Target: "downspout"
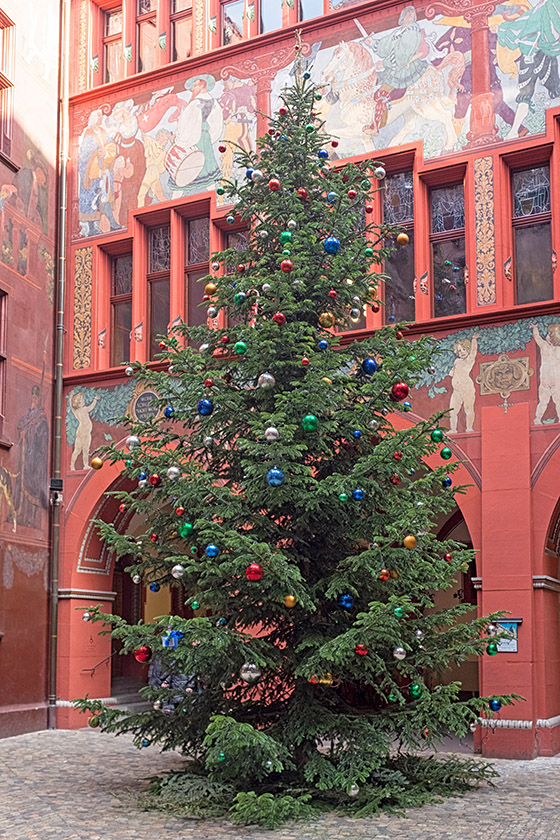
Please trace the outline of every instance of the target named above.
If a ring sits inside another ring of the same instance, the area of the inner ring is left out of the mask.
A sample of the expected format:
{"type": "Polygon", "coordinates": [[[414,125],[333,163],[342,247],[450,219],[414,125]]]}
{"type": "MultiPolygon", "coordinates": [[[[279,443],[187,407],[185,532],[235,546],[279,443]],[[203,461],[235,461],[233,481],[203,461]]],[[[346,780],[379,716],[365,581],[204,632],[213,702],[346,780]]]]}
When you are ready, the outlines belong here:
{"type": "Polygon", "coordinates": [[[56,729],[58,629],[60,533],[62,494],[61,457],[63,400],[63,363],[65,320],[65,295],[67,212],[67,178],[69,139],[69,115],[68,110],[69,88],[69,48],[70,0],[62,0],[60,8],[59,41],[57,154],[57,220],[55,314],[54,381],[52,469],[50,484],[50,511],[49,602],[48,685],[47,728],[56,729]]]}

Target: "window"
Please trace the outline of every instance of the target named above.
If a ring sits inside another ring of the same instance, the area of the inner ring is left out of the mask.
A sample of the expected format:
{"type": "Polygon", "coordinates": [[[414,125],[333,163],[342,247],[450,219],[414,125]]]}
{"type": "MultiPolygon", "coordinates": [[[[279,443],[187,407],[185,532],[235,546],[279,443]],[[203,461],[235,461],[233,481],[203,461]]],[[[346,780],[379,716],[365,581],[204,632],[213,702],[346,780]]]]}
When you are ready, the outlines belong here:
{"type": "Polygon", "coordinates": [[[430,238],[431,246],[433,289],[434,295],[433,308],[435,318],[466,313],[466,284],[464,191],[462,183],[457,185],[431,189],[431,231],[430,238]]]}
{"type": "MultiPolygon", "coordinates": [[[[385,191],[383,197],[383,219],[386,224],[399,225],[409,237],[408,245],[396,248],[385,261],[385,273],[390,276],[385,282],[385,304],[384,311],[385,323],[396,323],[402,321],[413,321],[415,316],[414,273],[414,231],[413,226],[414,212],[412,171],[387,176],[385,180],[385,191]]],[[[393,241],[387,244],[395,246],[393,241]]]]}
{"type": "Polygon", "coordinates": [[[324,6],[323,0],[299,0],[298,18],[300,21],[304,21],[314,17],[323,16],[324,6]]]}
{"type": "Polygon", "coordinates": [[[14,64],[15,52],[15,27],[13,23],[4,13],[0,11],[0,36],[1,40],[0,49],[0,152],[10,158],[12,153],[13,105],[14,64]]]}
{"type": "Polygon", "coordinates": [[[552,299],[553,291],[551,225],[550,169],[547,164],[536,168],[513,172],[512,177],[514,259],[516,283],[516,304],[523,304],[552,299]]]}
{"type": "Polygon", "coordinates": [[[111,366],[115,367],[128,363],[130,356],[130,335],[132,328],[132,253],[111,257],[111,346],[110,350],[111,366]]]}
{"type": "Polygon", "coordinates": [[[122,46],[122,26],[123,20],[122,7],[117,7],[104,13],[103,48],[103,58],[104,74],[103,79],[105,83],[113,82],[123,78],[124,74],[124,60],[122,46]]]}
{"type": "Polygon", "coordinates": [[[148,298],[149,314],[148,318],[149,330],[149,359],[153,360],[160,351],[159,344],[159,336],[167,336],[170,314],[170,258],[171,248],[170,225],[168,224],[149,229],[148,284],[148,298]]]}
{"type": "Polygon", "coordinates": [[[243,40],[243,24],[245,0],[230,0],[230,2],[221,2],[221,27],[222,37],[221,41],[222,45],[234,44],[243,40]]]}
{"type": "Polygon", "coordinates": [[[150,71],[156,67],[157,27],[156,19],[157,5],[157,0],[137,0],[137,15],[136,19],[137,33],[137,72],[144,72],[150,71]]]}
{"type": "Polygon", "coordinates": [[[171,9],[170,27],[171,31],[171,58],[172,62],[181,61],[191,56],[192,48],[192,0],[172,0],[171,9]]]}
{"type": "Polygon", "coordinates": [[[261,0],[260,4],[260,25],[259,32],[264,33],[276,30],[282,28],[282,0],[261,0]]]}
{"type": "Polygon", "coordinates": [[[209,274],[209,217],[204,217],[185,221],[185,276],[186,320],[188,324],[192,326],[205,324],[207,319],[206,309],[200,306],[204,293],[204,286],[199,279],[209,274]]]}

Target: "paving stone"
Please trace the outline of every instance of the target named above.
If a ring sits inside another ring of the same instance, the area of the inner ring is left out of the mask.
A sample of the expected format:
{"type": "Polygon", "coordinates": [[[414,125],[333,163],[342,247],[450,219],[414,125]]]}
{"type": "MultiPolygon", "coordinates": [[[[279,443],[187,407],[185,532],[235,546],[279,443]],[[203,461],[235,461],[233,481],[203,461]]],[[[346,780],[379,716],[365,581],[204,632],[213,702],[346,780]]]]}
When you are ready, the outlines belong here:
{"type": "Polygon", "coordinates": [[[307,824],[292,825],[272,832],[255,827],[237,827],[227,824],[172,817],[168,814],[140,811],[135,808],[133,796],[151,776],[183,765],[181,757],[174,753],[160,753],[154,749],[136,750],[127,736],[118,737],[88,729],[76,731],[46,731],[0,740],[0,838],[8,840],[392,840],[560,840],[560,756],[527,761],[499,760],[494,763],[500,773],[494,787],[485,786],[462,797],[408,811],[405,818],[384,814],[362,821],[332,815],[307,824]]]}

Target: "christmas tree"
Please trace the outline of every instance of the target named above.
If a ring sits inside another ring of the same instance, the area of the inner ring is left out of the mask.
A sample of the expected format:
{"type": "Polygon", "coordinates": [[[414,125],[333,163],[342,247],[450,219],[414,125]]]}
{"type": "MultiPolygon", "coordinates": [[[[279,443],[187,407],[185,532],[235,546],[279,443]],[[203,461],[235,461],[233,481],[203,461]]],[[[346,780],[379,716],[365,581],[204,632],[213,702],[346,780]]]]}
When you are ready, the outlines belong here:
{"type": "Polygon", "coordinates": [[[204,291],[209,318],[227,315],[223,328],[179,326],[161,342],[164,370],[135,366],[127,371],[160,396],[157,415],[143,423],[128,417],[126,447],[104,447],[103,459],[123,462],[131,490],[116,491],[122,510],[133,511],[147,523],[145,533],[132,537],[103,522],[98,527],[117,555],[132,558],[127,570],[138,585],[180,587],[193,617],[165,616],[149,625],[128,626],[123,619],[90,609],[85,618],[110,623],[126,654],[156,662],[161,677],[142,690],[154,709],[133,715],[84,699],[77,706],[94,714],[89,723],[117,733],[133,732],[136,745],[179,749],[190,759],[184,772],[155,785],[153,796],[194,814],[229,813],[233,820],[271,825],[330,806],[364,816],[384,806],[409,806],[468,787],[493,773],[484,762],[418,759],[414,752],[451,732],[462,735],[512,697],[459,699],[460,684],[441,681],[446,668],[473,655],[496,653],[494,616],[465,619],[469,604],[435,611],[434,592],[454,584],[473,556],[454,541],[436,539],[433,523],[456,507],[453,471],[439,415],[399,430],[391,418],[411,408],[407,398],[437,351],[431,338],[408,342],[400,328],[387,327],[351,344],[338,337],[370,307],[379,308],[380,267],[390,248],[407,246],[398,229],[370,222],[385,176],[381,163],[368,161],[338,167],[327,160],[336,140],[327,137],[313,109],[322,96],[296,61],[296,78],[254,153],[238,152],[246,177],[217,187],[233,205],[227,224],[245,223],[248,247],[216,254],[204,291]],[[442,460],[438,469],[426,469],[422,459],[438,450],[442,460]]]}

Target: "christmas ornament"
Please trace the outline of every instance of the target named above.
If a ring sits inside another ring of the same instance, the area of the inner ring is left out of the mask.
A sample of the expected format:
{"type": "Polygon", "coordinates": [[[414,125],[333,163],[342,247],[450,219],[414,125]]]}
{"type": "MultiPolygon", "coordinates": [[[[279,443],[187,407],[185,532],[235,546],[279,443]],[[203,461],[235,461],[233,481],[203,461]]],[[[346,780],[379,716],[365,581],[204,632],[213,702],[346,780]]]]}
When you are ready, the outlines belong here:
{"type": "Polygon", "coordinates": [[[303,357],[301,361],[301,364],[304,366],[308,366],[309,364],[309,360],[307,357],[303,357]]]}
{"type": "Polygon", "coordinates": [[[405,400],[409,393],[409,387],[406,383],[402,382],[397,382],[392,386],[391,393],[391,398],[395,401],[400,401],[405,400]]]}
{"type": "Polygon", "coordinates": [[[134,374],[134,370],[132,366],[127,366],[125,369],[125,374],[130,377],[131,376],[134,374]]]}
{"type": "Polygon", "coordinates": [[[119,511],[122,513],[126,512],[126,505],[123,503],[122,502],[119,506],[119,511]]]}
{"type": "Polygon", "coordinates": [[[258,377],[257,384],[260,388],[267,389],[273,388],[276,383],[275,377],[271,373],[265,372],[258,377]]]}
{"type": "Polygon", "coordinates": [[[225,194],[225,190],[224,187],[220,186],[216,189],[217,194],[221,196],[225,194]]]}
{"type": "Polygon", "coordinates": [[[232,215],[228,215],[226,218],[226,220],[227,224],[232,225],[235,223],[235,217],[232,215]]]}
{"type": "Polygon", "coordinates": [[[315,129],[314,130],[314,125],[311,123],[310,123],[306,125],[305,129],[308,134],[311,134],[315,129]]]}
{"type": "Polygon", "coordinates": [[[404,648],[400,646],[398,646],[394,648],[393,653],[393,657],[398,660],[401,661],[405,659],[406,657],[406,652],[404,648]]]}
{"type": "Polygon", "coordinates": [[[358,309],[354,309],[354,308],[350,310],[350,320],[354,322],[355,323],[359,321],[361,314],[360,310],[358,309]]]}
{"type": "Polygon", "coordinates": [[[100,723],[99,719],[96,715],[92,716],[88,719],[88,726],[91,728],[95,728],[99,727],[100,723]]]}
{"type": "Polygon", "coordinates": [[[401,607],[395,607],[393,611],[395,617],[400,618],[404,617],[404,609],[401,607]]]}
{"type": "Polygon", "coordinates": [[[148,645],[143,645],[134,650],[134,656],[137,661],[143,663],[149,661],[152,657],[152,650],[148,645]]]}
{"type": "Polygon", "coordinates": [[[254,172],[254,169],[251,167],[247,169],[245,174],[247,179],[251,180],[254,172]]]}
{"type": "Polygon", "coordinates": [[[329,236],[323,243],[325,252],[329,254],[334,255],[338,253],[340,249],[340,243],[338,239],[333,236],[329,236]]]}
{"type": "MultiPolygon", "coordinates": [[[[323,339],[318,342],[318,349],[324,352],[328,349],[328,342],[323,339]]],[[[325,314],[331,314],[329,313],[322,313],[325,314]]],[[[334,323],[334,318],[333,321],[334,323]]]]}
{"type": "Polygon", "coordinates": [[[337,599],[337,603],[339,607],[345,610],[349,610],[352,608],[354,600],[350,594],[340,594],[337,599]]]}
{"type": "Polygon", "coordinates": [[[371,214],[373,211],[373,206],[368,204],[367,203],[365,207],[365,211],[367,214],[371,214]]]}
{"type": "Polygon", "coordinates": [[[445,561],[449,563],[451,562],[453,558],[451,553],[447,552],[444,556],[445,561]]]}
{"type": "Polygon", "coordinates": [[[328,159],[329,155],[328,151],[326,149],[322,148],[317,153],[319,158],[322,159],[328,159]]]}
{"type": "Polygon", "coordinates": [[[375,178],[379,180],[380,180],[384,179],[386,175],[386,170],[382,167],[380,166],[375,168],[373,173],[375,178]]]}
{"type": "Polygon", "coordinates": [[[193,610],[194,611],[198,610],[200,606],[200,604],[197,600],[193,600],[191,603],[191,607],[193,610]]]}
{"type": "Polygon", "coordinates": [[[346,502],[348,498],[348,497],[347,493],[343,492],[339,494],[339,500],[343,502],[346,502]]]}
{"type": "Polygon", "coordinates": [[[339,144],[338,141],[339,140],[334,139],[332,140],[331,141],[331,145],[333,148],[337,148],[339,144]]]}
{"type": "Polygon", "coordinates": [[[373,313],[378,313],[380,310],[380,305],[376,302],[375,302],[371,304],[371,309],[373,313]]]}
{"type": "Polygon", "coordinates": [[[218,151],[223,154],[224,153],[226,152],[227,148],[224,144],[220,144],[218,147],[218,151]]]}
{"type": "Polygon", "coordinates": [[[452,450],[448,447],[444,447],[440,452],[441,459],[448,460],[452,457],[452,450]]]}
{"type": "Polygon", "coordinates": [[[408,412],[412,410],[412,404],[408,401],[404,401],[402,405],[405,412],[408,412]]]}
{"type": "Polygon", "coordinates": [[[283,231],[280,235],[280,243],[285,244],[292,241],[292,234],[289,230],[287,231],[283,231]]]}
{"type": "Polygon", "coordinates": [[[303,417],[302,422],[302,426],[304,430],[308,432],[315,431],[318,426],[318,418],[312,414],[308,414],[303,417]]]}
{"type": "Polygon", "coordinates": [[[327,195],[326,198],[328,203],[332,204],[336,203],[336,202],[338,198],[338,194],[334,191],[330,191],[327,195]]]}
{"type": "Polygon", "coordinates": [[[390,571],[386,569],[382,569],[379,575],[379,579],[385,581],[389,580],[390,576],[391,576],[390,571]]]}
{"type": "Polygon", "coordinates": [[[172,481],[176,480],[180,477],[181,473],[180,469],[176,466],[172,466],[168,468],[167,473],[167,478],[172,481]]]}
{"type": "Polygon", "coordinates": [[[445,489],[446,488],[450,487],[452,485],[452,481],[451,477],[447,476],[444,480],[443,478],[442,485],[445,489]]]}
{"type": "Polygon", "coordinates": [[[489,707],[492,711],[499,712],[502,707],[502,705],[500,701],[496,700],[490,700],[489,703],[489,707]]]}
{"type": "Polygon", "coordinates": [[[415,635],[416,637],[419,641],[423,641],[425,637],[425,636],[424,632],[420,629],[418,629],[415,631],[415,635]]]}
{"type": "Polygon", "coordinates": [[[422,687],[420,684],[414,683],[409,686],[409,693],[412,698],[418,698],[422,693],[422,687]]]}
{"type": "Polygon", "coordinates": [[[360,791],[360,787],[356,784],[352,784],[347,787],[347,795],[353,798],[357,797],[360,791]]]}
{"type": "Polygon", "coordinates": [[[85,622],[89,622],[91,619],[91,615],[88,611],[84,612],[82,616],[82,620],[85,622]]]}
{"type": "Polygon", "coordinates": [[[306,189],[304,188],[297,188],[296,192],[298,196],[301,200],[307,200],[308,198],[308,194],[306,189]]]}
{"type": "Polygon", "coordinates": [[[395,473],[391,475],[390,480],[394,485],[396,485],[400,484],[401,478],[400,480],[400,476],[396,473],[395,473]]]}
{"type": "Polygon", "coordinates": [[[395,338],[398,340],[402,340],[404,336],[403,332],[399,330],[395,332],[395,338]]]}
{"type": "Polygon", "coordinates": [[[293,230],[297,229],[297,224],[296,220],[292,219],[290,219],[287,223],[287,228],[292,231],[293,230]]]}
{"type": "Polygon", "coordinates": [[[265,439],[270,442],[275,441],[279,439],[279,432],[277,428],[271,426],[266,429],[264,435],[265,433],[265,439]]]}
{"type": "Polygon", "coordinates": [[[213,544],[209,544],[208,546],[207,544],[205,551],[206,555],[210,558],[215,558],[219,553],[219,549],[217,545],[213,544]]]}
{"type": "Polygon", "coordinates": [[[240,670],[239,675],[241,680],[249,684],[255,684],[261,676],[262,672],[259,666],[254,663],[248,663],[243,664],[240,670]]]}
{"type": "Polygon", "coordinates": [[[375,373],[378,369],[378,364],[374,358],[369,357],[364,359],[361,366],[363,372],[367,375],[371,375],[375,373]]]}
{"type": "Polygon", "coordinates": [[[285,116],[288,112],[288,110],[285,106],[281,106],[278,111],[278,112],[281,116],[285,116]]]}
{"type": "Polygon", "coordinates": [[[320,325],[325,328],[329,328],[333,326],[335,322],[335,318],[333,313],[329,312],[324,312],[319,315],[318,320],[320,325]]]}
{"type": "Polygon", "coordinates": [[[497,654],[498,652],[498,647],[496,643],[492,642],[490,642],[486,647],[486,652],[489,656],[493,656],[497,654]]]}
{"type": "Polygon", "coordinates": [[[138,476],[139,480],[147,480],[147,473],[143,471],[141,471],[138,476]]]}
{"type": "Polygon", "coordinates": [[[158,541],[158,537],[157,533],[153,532],[150,536],[150,541],[154,543],[158,541]]]}
{"type": "Polygon", "coordinates": [[[101,469],[103,466],[103,459],[98,456],[94,456],[91,460],[90,465],[92,469],[97,470],[101,469]]]}
{"type": "Polygon", "coordinates": [[[209,378],[206,378],[204,382],[205,387],[211,387],[215,384],[214,383],[213,379],[209,378]]]}
{"type": "Polygon", "coordinates": [[[287,259],[286,259],[281,262],[280,266],[281,270],[285,273],[290,273],[293,269],[293,264],[291,260],[287,259]]]}
{"type": "Polygon", "coordinates": [[[281,188],[281,184],[279,180],[275,178],[272,178],[269,182],[268,186],[270,191],[275,192],[279,191],[281,188]]]}
{"type": "Polygon", "coordinates": [[[348,189],[347,195],[350,200],[354,200],[357,196],[357,191],[354,189],[350,189],[349,191],[348,189]]]}
{"type": "Polygon", "coordinates": [[[226,757],[224,752],[220,750],[219,754],[218,759],[220,762],[224,761],[226,757]]]}
{"type": "Polygon", "coordinates": [[[156,582],[152,582],[149,587],[150,591],[154,593],[157,593],[160,589],[160,584],[156,582]]]}
{"type": "Polygon", "coordinates": [[[234,346],[234,350],[237,355],[243,355],[247,352],[248,346],[245,341],[237,341],[234,346]]]}
{"type": "MultiPolygon", "coordinates": [[[[217,286],[212,280],[205,285],[205,289],[204,290],[206,295],[211,296],[213,296],[216,292],[218,287],[217,286]]],[[[219,264],[215,264],[218,268],[219,268],[219,264]]]]}
{"type": "Polygon", "coordinates": [[[178,516],[182,516],[184,513],[184,507],[182,506],[178,506],[175,511],[178,516]]]}
{"type": "Polygon", "coordinates": [[[157,474],[152,474],[149,478],[149,484],[154,487],[158,487],[161,485],[162,481],[161,477],[157,474]]]}
{"type": "Polygon", "coordinates": [[[146,748],[150,746],[151,745],[151,741],[149,739],[145,738],[143,738],[141,742],[141,746],[144,748],[146,748]]]}
{"type": "Polygon", "coordinates": [[[397,245],[402,247],[403,246],[408,245],[409,241],[409,236],[405,233],[399,233],[396,239],[397,245]]]}
{"type": "Polygon", "coordinates": [[[239,292],[234,295],[234,302],[239,305],[241,305],[246,302],[247,297],[246,293],[243,292],[239,292]]]}
{"type": "Polygon", "coordinates": [[[374,253],[374,250],[370,247],[366,247],[364,250],[364,254],[366,258],[370,258],[373,257],[374,253]]]}
{"type": "Polygon", "coordinates": [[[216,623],[216,626],[221,627],[226,626],[227,624],[227,619],[224,617],[220,617],[216,623]]]}
{"type": "Polygon", "coordinates": [[[284,482],[285,478],[284,473],[278,467],[274,467],[268,471],[267,476],[267,481],[270,486],[275,487],[281,486],[284,482]]]}
{"type": "Polygon", "coordinates": [[[431,440],[436,443],[440,443],[443,439],[444,435],[442,430],[440,429],[433,429],[430,435],[431,440]]]}
{"type": "Polygon", "coordinates": [[[291,608],[295,607],[297,601],[294,595],[286,595],[284,599],[284,605],[288,608],[292,609],[291,608]]]}
{"type": "Polygon", "coordinates": [[[198,413],[202,416],[210,416],[214,409],[213,403],[207,398],[204,398],[197,402],[197,409],[198,413]]]}
{"type": "Polygon", "coordinates": [[[374,431],[378,429],[379,423],[374,417],[373,419],[369,420],[368,423],[368,427],[372,430],[374,431]]]}
{"type": "Polygon", "coordinates": [[[357,488],[353,490],[352,495],[354,500],[363,500],[365,494],[364,490],[360,488],[357,488]]]}
{"type": "Polygon", "coordinates": [[[279,312],[274,313],[273,318],[273,319],[277,324],[282,325],[286,323],[286,317],[284,313],[277,311],[279,312]]]}
{"type": "Polygon", "coordinates": [[[332,289],[328,292],[328,296],[333,299],[335,299],[337,298],[337,294],[336,290],[332,289]]]}
{"type": "Polygon", "coordinates": [[[368,651],[368,647],[364,644],[358,643],[355,647],[355,653],[361,656],[363,656],[367,655],[368,651]]]}
{"type": "Polygon", "coordinates": [[[141,579],[140,575],[137,575],[137,574],[132,577],[132,582],[137,585],[141,583],[141,579]]]}
{"type": "Polygon", "coordinates": [[[245,571],[245,575],[248,581],[259,581],[263,576],[264,572],[261,566],[257,563],[252,563],[247,566],[245,571]]]}
{"type": "Polygon", "coordinates": [[[262,171],[258,169],[254,169],[253,173],[252,174],[252,180],[255,182],[259,182],[263,180],[264,176],[263,172],[262,171]]]}
{"type": "Polygon", "coordinates": [[[173,416],[174,412],[174,410],[172,406],[167,406],[164,410],[164,416],[168,419],[169,419],[173,416]]]}
{"type": "Polygon", "coordinates": [[[194,524],[186,522],[181,525],[180,532],[181,538],[187,538],[191,536],[194,530],[194,524]]]}
{"type": "Polygon", "coordinates": [[[411,550],[417,547],[417,538],[412,535],[407,535],[403,540],[403,546],[408,549],[411,550]]]}
{"type": "Polygon", "coordinates": [[[402,458],[402,452],[398,451],[395,451],[393,454],[393,458],[396,460],[401,460],[402,458]]]}

